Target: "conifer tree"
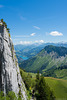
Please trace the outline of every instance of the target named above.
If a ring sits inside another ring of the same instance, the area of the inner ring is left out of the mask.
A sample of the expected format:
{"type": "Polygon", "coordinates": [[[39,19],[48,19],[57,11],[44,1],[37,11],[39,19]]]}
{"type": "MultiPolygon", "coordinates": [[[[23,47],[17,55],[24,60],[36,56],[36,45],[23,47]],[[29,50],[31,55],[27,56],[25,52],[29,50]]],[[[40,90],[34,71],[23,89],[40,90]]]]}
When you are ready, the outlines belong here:
{"type": "Polygon", "coordinates": [[[49,87],[46,83],[44,77],[39,75],[39,73],[37,73],[36,80],[36,92],[37,90],[36,95],[37,100],[54,100],[55,98],[52,91],[51,91],[49,87]],[[38,79],[38,77],[39,77],[39,78],[38,79]]]}

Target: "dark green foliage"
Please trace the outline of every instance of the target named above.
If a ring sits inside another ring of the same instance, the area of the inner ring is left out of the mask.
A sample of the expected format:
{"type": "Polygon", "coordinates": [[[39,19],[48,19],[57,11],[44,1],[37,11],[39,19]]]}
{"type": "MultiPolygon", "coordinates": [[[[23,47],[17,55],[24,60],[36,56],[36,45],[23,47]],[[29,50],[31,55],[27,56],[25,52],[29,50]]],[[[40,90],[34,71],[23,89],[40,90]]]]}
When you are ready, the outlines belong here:
{"type": "Polygon", "coordinates": [[[8,29],[7,26],[6,22],[4,22],[2,18],[1,21],[6,28],[9,33],[10,31],[9,27],[8,29]]]}
{"type": "Polygon", "coordinates": [[[1,22],[3,22],[3,19],[1,19],[1,22]]]}
{"type": "Polygon", "coordinates": [[[8,94],[8,96],[10,99],[11,100],[17,100],[17,98],[14,92],[10,91],[8,94]]]}
{"type": "Polygon", "coordinates": [[[21,99],[22,95],[21,90],[19,90],[18,96],[18,100],[23,100],[21,99]]]}
{"type": "Polygon", "coordinates": [[[61,65],[61,66],[57,68],[58,67],[55,67],[49,70],[45,71],[46,72],[42,74],[46,77],[52,77],[59,78],[63,78],[67,79],[66,77],[67,75],[67,65],[62,66],[64,65],[61,65]]]}
{"type": "Polygon", "coordinates": [[[17,97],[13,91],[9,91],[8,94],[4,95],[4,94],[1,90],[0,95],[0,100],[22,100],[20,96],[18,95],[17,97]]]}
{"type": "Polygon", "coordinates": [[[10,29],[8,27],[7,29],[10,34],[10,29]]]}
{"type": "Polygon", "coordinates": [[[5,97],[4,96],[4,94],[1,90],[0,94],[0,100],[1,100],[1,98],[5,97]]]}
{"type": "Polygon", "coordinates": [[[4,26],[7,28],[7,24],[3,21],[4,26]]]}
{"type": "Polygon", "coordinates": [[[36,77],[36,81],[35,90],[38,90],[38,84],[40,79],[40,75],[38,70],[36,77]]]}
{"type": "Polygon", "coordinates": [[[27,73],[25,72],[21,69],[20,68],[20,73],[22,77],[22,78],[24,81],[27,89],[31,95],[37,98],[37,100],[54,100],[55,97],[54,97],[53,93],[50,89],[48,85],[47,85],[43,76],[42,77],[40,73],[39,75],[39,70],[36,76],[36,79],[32,78],[33,77],[29,74],[31,73],[27,73]],[[32,84],[36,83],[35,84],[35,85],[32,84]],[[31,91],[32,89],[32,93],[31,91]],[[33,92],[34,90],[34,94],[33,92]]]}
{"type": "Polygon", "coordinates": [[[32,77],[30,73],[27,73],[20,69],[20,73],[23,80],[28,91],[31,87],[32,89],[35,85],[35,82],[32,77]]]}
{"type": "Polygon", "coordinates": [[[52,91],[50,89],[48,85],[47,85],[43,76],[40,77],[39,72],[38,75],[36,77],[36,92],[37,90],[36,95],[37,100],[55,100],[55,98],[52,91]]]}
{"type": "Polygon", "coordinates": [[[7,94],[6,97],[2,91],[0,93],[0,100],[11,100],[8,96],[7,94]]]}
{"type": "Polygon", "coordinates": [[[56,77],[57,78],[56,74],[53,72],[57,69],[59,69],[55,67],[53,68],[46,71],[44,71],[46,72],[42,74],[46,77],[56,77]]]}
{"type": "Polygon", "coordinates": [[[36,77],[36,81],[39,81],[40,77],[39,71],[38,70],[36,77]]]}

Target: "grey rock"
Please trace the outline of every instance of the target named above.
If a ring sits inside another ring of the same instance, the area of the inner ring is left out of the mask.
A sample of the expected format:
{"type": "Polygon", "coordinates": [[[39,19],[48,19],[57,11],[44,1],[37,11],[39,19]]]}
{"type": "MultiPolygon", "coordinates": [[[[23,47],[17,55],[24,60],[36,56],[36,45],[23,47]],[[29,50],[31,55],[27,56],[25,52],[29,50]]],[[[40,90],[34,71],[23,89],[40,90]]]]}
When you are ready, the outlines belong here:
{"type": "Polygon", "coordinates": [[[15,52],[11,38],[10,39],[9,34],[7,30],[4,25],[0,22],[0,91],[3,91],[5,95],[6,93],[7,95],[8,91],[12,91],[16,93],[17,95],[19,92],[20,90],[22,94],[22,100],[27,100],[26,90],[25,85],[20,75],[20,73],[17,59],[15,53],[15,52]]]}

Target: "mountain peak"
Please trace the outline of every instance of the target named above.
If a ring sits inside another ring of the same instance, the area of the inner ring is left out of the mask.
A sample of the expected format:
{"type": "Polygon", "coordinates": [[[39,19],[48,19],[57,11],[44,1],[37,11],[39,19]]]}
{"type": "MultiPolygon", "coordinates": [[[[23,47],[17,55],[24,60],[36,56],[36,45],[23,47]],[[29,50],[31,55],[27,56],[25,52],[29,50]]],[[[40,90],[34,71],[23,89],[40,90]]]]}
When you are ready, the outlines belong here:
{"type": "Polygon", "coordinates": [[[67,53],[67,48],[65,47],[59,46],[61,47],[50,45],[47,46],[43,49],[48,52],[46,53],[49,53],[53,51],[57,53],[59,57],[60,56],[65,56],[67,53]]]}

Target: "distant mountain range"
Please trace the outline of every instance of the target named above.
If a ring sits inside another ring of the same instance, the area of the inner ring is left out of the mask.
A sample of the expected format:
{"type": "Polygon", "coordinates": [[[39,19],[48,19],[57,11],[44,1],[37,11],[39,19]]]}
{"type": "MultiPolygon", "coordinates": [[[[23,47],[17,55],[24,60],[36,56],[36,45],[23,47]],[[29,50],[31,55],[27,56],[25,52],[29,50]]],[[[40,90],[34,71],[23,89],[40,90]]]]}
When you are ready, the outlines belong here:
{"type": "Polygon", "coordinates": [[[19,64],[20,63],[23,61],[33,57],[34,56],[38,54],[44,47],[48,45],[58,46],[61,47],[59,46],[67,47],[67,43],[45,43],[41,44],[35,43],[37,44],[27,45],[23,45],[19,44],[14,46],[18,60],[19,64]],[[26,59],[26,58],[27,58],[27,59],[26,59]]]}
{"type": "Polygon", "coordinates": [[[16,45],[14,46],[16,53],[17,59],[18,57],[18,62],[20,63],[25,60],[27,59],[24,59],[25,57],[29,59],[30,58],[34,56],[38,53],[44,48],[44,44],[40,45],[38,44],[34,44],[32,45],[16,45]]]}
{"type": "Polygon", "coordinates": [[[67,79],[67,48],[63,47],[54,46],[50,45],[46,46],[45,47],[45,48],[41,50],[38,54],[30,59],[27,60],[22,62],[20,65],[20,67],[21,67],[27,71],[34,72],[36,73],[39,69],[40,73],[41,73],[45,76],[50,76],[58,78],[62,78],[67,79]]]}
{"type": "Polygon", "coordinates": [[[41,43],[43,44],[36,43],[29,45],[24,45],[20,44],[14,45],[16,51],[24,50],[25,49],[29,50],[37,47],[43,47],[43,48],[48,45],[59,46],[67,47],[67,42],[63,43],[65,42],[60,42],[58,43],[41,43]]]}

